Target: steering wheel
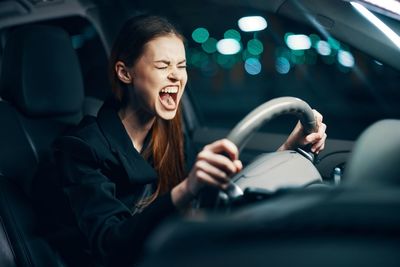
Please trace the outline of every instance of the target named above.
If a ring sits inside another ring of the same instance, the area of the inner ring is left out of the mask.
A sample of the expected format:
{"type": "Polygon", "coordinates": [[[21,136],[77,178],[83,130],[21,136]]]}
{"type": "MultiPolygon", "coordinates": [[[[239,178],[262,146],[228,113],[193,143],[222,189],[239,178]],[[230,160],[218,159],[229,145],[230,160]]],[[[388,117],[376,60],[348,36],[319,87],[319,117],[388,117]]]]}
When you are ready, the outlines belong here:
{"type": "MultiPolygon", "coordinates": [[[[219,192],[217,200],[206,200],[204,196],[200,196],[200,206],[213,206],[210,202],[219,202],[220,199],[233,200],[242,197],[245,191],[253,188],[269,192],[273,192],[283,188],[303,187],[310,184],[322,182],[322,178],[313,163],[313,157],[310,153],[300,148],[295,151],[291,150],[263,154],[257,158],[240,172],[231,178],[230,186],[223,192],[219,192]],[[208,202],[208,204],[202,205],[202,202],[208,202]]],[[[317,131],[317,126],[313,111],[307,103],[300,99],[293,97],[281,97],[269,101],[257,107],[238,123],[231,131],[226,138],[233,142],[238,147],[239,151],[243,148],[252,135],[265,123],[278,116],[285,114],[290,114],[295,116],[300,120],[306,134],[312,133],[317,131]]]]}
{"type": "Polygon", "coordinates": [[[301,99],[293,97],[281,97],[270,100],[259,106],[252,111],[235,126],[228,135],[227,138],[231,141],[238,147],[239,151],[241,150],[253,134],[265,123],[278,116],[285,114],[291,114],[298,117],[305,130],[306,134],[309,134],[317,131],[317,126],[313,111],[309,105],[301,99]]]}

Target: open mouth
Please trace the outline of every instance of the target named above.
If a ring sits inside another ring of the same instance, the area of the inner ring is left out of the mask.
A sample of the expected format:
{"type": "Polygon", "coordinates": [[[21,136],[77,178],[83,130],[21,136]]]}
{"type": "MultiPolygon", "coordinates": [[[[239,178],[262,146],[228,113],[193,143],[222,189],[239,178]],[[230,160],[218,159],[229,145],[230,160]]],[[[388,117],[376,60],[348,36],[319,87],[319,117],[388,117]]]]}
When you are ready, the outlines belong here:
{"type": "Polygon", "coordinates": [[[164,88],[159,92],[160,100],[162,104],[165,108],[169,110],[173,110],[176,109],[177,105],[177,100],[178,90],[178,86],[168,86],[164,88]]]}

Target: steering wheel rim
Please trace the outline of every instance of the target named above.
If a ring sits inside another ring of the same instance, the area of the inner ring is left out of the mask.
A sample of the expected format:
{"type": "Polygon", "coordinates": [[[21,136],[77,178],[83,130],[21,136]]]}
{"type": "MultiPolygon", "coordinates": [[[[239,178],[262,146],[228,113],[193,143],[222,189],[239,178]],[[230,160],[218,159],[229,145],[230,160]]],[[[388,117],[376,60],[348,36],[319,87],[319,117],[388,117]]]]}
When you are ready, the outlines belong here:
{"type": "Polygon", "coordinates": [[[233,142],[238,148],[240,152],[252,135],[265,123],[278,116],[285,114],[291,114],[296,116],[300,120],[306,134],[312,133],[317,131],[317,126],[314,114],[311,108],[307,103],[300,99],[295,97],[279,97],[266,102],[253,110],[236,125],[227,136],[227,139],[233,142]]]}
{"type": "MultiPolygon", "coordinates": [[[[238,148],[240,152],[252,135],[265,123],[278,116],[285,114],[295,115],[302,123],[305,133],[307,134],[318,131],[316,120],[313,111],[309,105],[301,99],[294,97],[279,97],[271,100],[257,107],[241,120],[231,131],[226,138],[234,143],[238,148]]],[[[231,180],[227,189],[218,193],[217,196],[216,202],[214,202],[214,209],[218,204],[219,200],[233,200],[244,195],[243,190],[231,180]]],[[[199,200],[198,207],[201,208],[203,203],[207,203],[206,206],[210,205],[214,201],[209,201],[206,193],[204,191],[199,200]]],[[[243,169],[240,173],[235,175],[236,177],[246,169],[243,169]]]]}
{"type": "MultiPolygon", "coordinates": [[[[306,134],[318,131],[316,120],[313,112],[310,106],[304,101],[295,97],[279,97],[266,102],[253,110],[238,123],[231,131],[226,138],[232,142],[237,146],[239,151],[243,148],[253,134],[265,123],[278,116],[285,114],[295,115],[300,120],[306,134]]],[[[230,200],[239,197],[244,194],[242,189],[237,185],[231,181],[228,187],[224,192],[230,200]]]]}

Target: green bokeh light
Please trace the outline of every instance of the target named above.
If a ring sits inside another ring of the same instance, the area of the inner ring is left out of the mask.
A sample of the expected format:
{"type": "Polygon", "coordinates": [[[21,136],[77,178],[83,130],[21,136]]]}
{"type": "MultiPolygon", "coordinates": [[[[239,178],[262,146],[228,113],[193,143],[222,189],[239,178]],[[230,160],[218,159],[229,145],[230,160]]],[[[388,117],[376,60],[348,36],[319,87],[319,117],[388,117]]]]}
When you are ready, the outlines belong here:
{"type": "Polygon", "coordinates": [[[309,37],[311,41],[312,45],[312,47],[316,47],[318,42],[319,41],[321,40],[319,36],[316,34],[310,34],[309,37]]]}
{"type": "Polygon", "coordinates": [[[255,55],[259,55],[263,52],[264,48],[262,42],[256,39],[252,39],[248,41],[247,45],[247,49],[250,54],[255,55]]]}
{"type": "Polygon", "coordinates": [[[196,29],[195,29],[192,34],[192,37],[194,41],[198,43],[202,43],[206,42],[209,37],[209,33],[207,29],[201,27],[196,29]]]}
{"type": "Polygon", "coordinates": [[[234,39],[238,41],[239,43],[241,39],[241,36],[239,32],[233,29],[230,29],[228,30],[224,33],[224,38],[227,39],[234,39]]]}
{"type": "Polygon", "coordinates": [[[216,48],[217,42],[217,40],[216,39],[211,37],[212,38],[208,38],[207,41],[202,44],[202,47],[204,51],[210,54],[216,52],[217,50],[217,46],[216,48]]]}
{"type": "Polygon", "coordinates": [[[340,42],[337,40],[331,37],[328,37],[328,40],[327,40],[332,49],[337,50],[339,50],[341,46],[340,42]]]}

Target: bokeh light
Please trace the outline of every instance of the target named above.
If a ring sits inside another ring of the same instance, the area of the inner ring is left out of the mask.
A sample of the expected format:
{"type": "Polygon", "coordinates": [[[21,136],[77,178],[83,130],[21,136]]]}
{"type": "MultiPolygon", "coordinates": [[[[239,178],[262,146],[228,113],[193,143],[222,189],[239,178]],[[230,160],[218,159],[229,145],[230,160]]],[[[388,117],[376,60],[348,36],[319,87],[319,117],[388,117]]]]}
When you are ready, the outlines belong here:
{"type": "Polygon", "coordinates": [[[206,42],[209,37],[209,33],[207,29],[201,27],[196,29],[192,32],[192,37],[194,41],[198,43],[202,43],[206,42]]]}
{"type": "Polygon", "coordinates": [[[319,41],[320,41],[320,37],[316,34],[310,34],[309,36],[311,43],[312,46],[315,47],[316,47],[319,41]]]}
{"type": "Polygon", "coordinates": [[[226,55],[231,55],[236,54],[241,50],[241,46],[240,44],[237,40],[233,39],[223,39],[217,42],[217,49],[219,53],[226,55]]]}
{"type": "Polygon", "coordinates": [[[331,54],[331,48],[328,42],[321,40],[322,41],[318,41],[317,44],[316,48],[319,54],[325,56],[327,56],[331,54]]]}
{"type": "Polygon", "coordinates": [[[252,39],[248,41],[247,45],[247,49],[250,54],[255,55],[259,55],[263,52],[264,48],[262,42],[257,39],[252,39]]]}
{"type": "Polygon", "coordinates": [[[331,37],[328,37],[328,42],[331,48],[335,50],[339,50],[341,47],[341,45],[339,41],[331,37]]]}
{"type": "Polygon", "coordinates": [[[287,38],[292,35],[293,35],[295,34],[291,32],[287,32],[284,36],[284,40],[286,44],[287,40],[287,38]]]}
{"type": "Polygon", "coordinates": [[[262,68],[261,65],[260,61],[256,58],[250,58],[246,60],[244,66],[247,73],[251,75],[256,75],[260,73],[262,68]]]}
{"type": "Polygon", "coordinates": [[[288,59],[284,57],[278,57],[276,60],[275,65],[276,71],[281,74],[287,74],[289,72],[290,68],[290,63],[288,59]]]}
{"type": "Polygon", "coordinates": [[[267,29],[267,22],[263,17],[259,16],[249,16],[245,17],[242,17],[242,18],[238,20],[238,25],[241,30],[245,32],[252,32],[264,30],[266,27],[267,29]]]}
{"type": "Polygon", "coordinates": [[[303,34],[294,34],[292,35],[288,35],[284,37],[286,37],[285,40],[288,47],[293,50],[305,50],[310,48],[311,46],[311,42],[309,37],[303,34]]]}
{"type": "Polygon", "coordinates": [[[339,50],[337,56],[338,61],[341,65],[345,67],[351,68],[353,67],[355,62],[354,59],[353,55],[348,51],[343,50],[339,50]]]}
{"type": "Polygon", "coordinates": [[[241,37],[240,33],[236,30],[232,29],[227,30],[224,34],[224,38],[227,39],[234,39],[238,41],[239,43],[241,39],[241,37]]]}
{"type": "Polygon", "coordinates": [[[217,40],[215,38],[209,37],[211,38],[208,38],[206,42],[205,42],[201,45],[204,51],[210,54],[216,52],[217,50],[217,40]]]}

